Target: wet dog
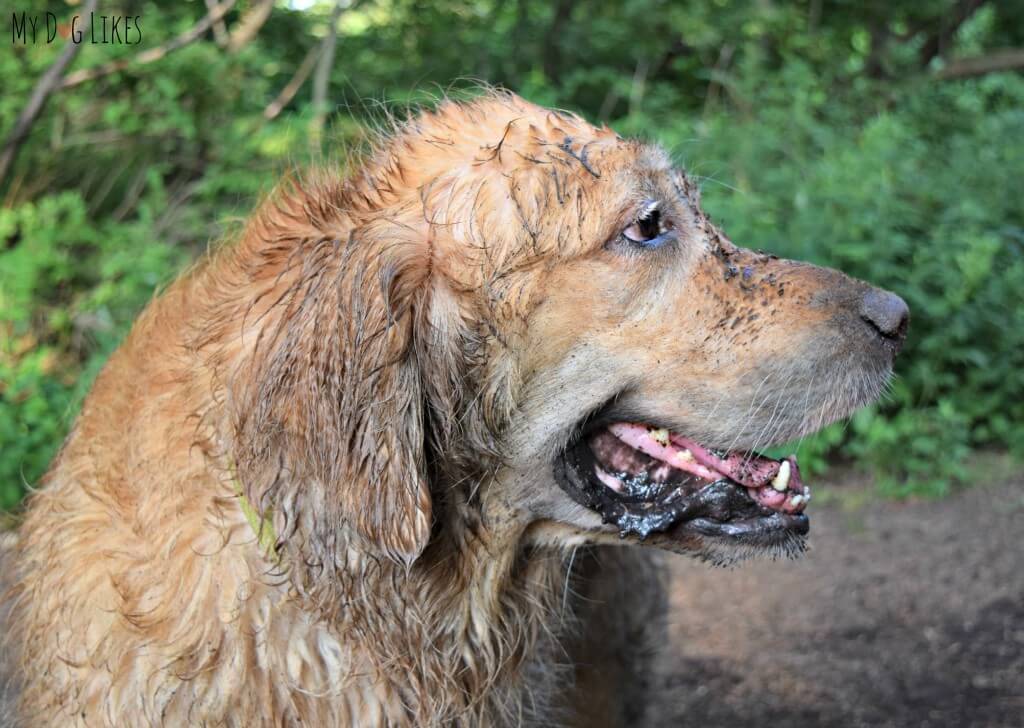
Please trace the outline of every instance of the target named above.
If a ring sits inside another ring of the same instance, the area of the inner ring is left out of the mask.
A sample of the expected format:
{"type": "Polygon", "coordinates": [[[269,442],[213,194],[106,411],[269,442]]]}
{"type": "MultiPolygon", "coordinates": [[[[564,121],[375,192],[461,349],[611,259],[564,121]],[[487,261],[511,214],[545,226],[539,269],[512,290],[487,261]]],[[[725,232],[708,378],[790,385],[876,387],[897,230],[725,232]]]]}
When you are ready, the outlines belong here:
{"type": "MultiPolygon", "coordinates": [[[[701,210],[696,187],[662,150],[507,94],[492,93],[467,104],[448,102],[399,126],[347,175],[325,172],[284,182],[239,235],[151,303],[99,377],[67,441],[29,503],[13,554],[8,652],[22,678],[14,702],[24,724],[33,726],[224,725],[481,725],[568,722],[574,658],[562,648],[588,642],[588,604],[566,619],[576,602],[567,571],[575,549],[608,543],[651,545],[720,562],[755,552],[798,553],[803,546],[809,493],[795,459],[771,460],[755,450],[812,431],[875,399],[889,377],[908,324],[903,300],[836,272],[735,247],[701,210]]],[[[611,556],[600,570],[614,597],[640,572],[611,570],[611,556]]],[[[623,603],[614,603],[619,624],[637,615],[623,603]]]]}

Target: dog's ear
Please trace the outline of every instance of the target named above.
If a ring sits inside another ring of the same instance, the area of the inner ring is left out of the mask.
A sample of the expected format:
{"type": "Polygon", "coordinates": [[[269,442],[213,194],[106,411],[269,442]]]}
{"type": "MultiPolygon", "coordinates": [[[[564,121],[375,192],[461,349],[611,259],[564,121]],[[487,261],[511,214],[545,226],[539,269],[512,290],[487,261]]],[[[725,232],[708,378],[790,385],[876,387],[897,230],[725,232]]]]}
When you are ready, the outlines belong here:
{"type": "Polygon", "coordinates": [[[414,339],[428,271],[423,242],[404,232],[378,225],[349,231],[346,237],[323,237],[291,241],[280,272],[261,276],[266,283],[250,316],[258,329],[250,369],[234,375],[249,382],[235,417],[239,472],[248,495],[262,512],[272,509],[279,540],[298,539],[306,562],[322,563],[344,558],[353,537],[364,547],[409,564],[423,551],[430,537],[432,504],[426,476],[424,420],[424,390],[414,339]]]}

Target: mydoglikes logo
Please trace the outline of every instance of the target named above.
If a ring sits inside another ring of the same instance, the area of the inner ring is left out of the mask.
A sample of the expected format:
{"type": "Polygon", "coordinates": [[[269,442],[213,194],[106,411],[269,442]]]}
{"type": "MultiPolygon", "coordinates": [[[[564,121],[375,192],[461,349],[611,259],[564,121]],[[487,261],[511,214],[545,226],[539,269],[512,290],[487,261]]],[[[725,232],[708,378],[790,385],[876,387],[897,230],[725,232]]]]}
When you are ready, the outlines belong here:
{"type": "Polygon", "coordinates": [[[67,22],[60,22],[54,13],[47,13],[12,12],[11,29],[11,43],[17,45],[32,45],[40,43],[53,43],[58,37],[73,43],[135,45],[142,42],[142,31],[139,16],[91,14],[85,15],[75,15],[67,22]]]}

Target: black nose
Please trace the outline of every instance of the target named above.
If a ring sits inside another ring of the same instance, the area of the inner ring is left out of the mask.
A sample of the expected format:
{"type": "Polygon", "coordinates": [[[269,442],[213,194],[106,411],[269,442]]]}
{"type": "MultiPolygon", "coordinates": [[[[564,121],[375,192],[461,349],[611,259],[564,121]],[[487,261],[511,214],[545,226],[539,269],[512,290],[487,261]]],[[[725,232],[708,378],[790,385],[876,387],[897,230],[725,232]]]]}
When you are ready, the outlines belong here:
{"type": "Polygon", "coordinates": [[[909,320],[909,309],[903,299],[896,295],[886,291],[872,288],[862,298],[860,309],[861,317],[883,338],[893,343],[898,351],[905,339],[909,320]]]}

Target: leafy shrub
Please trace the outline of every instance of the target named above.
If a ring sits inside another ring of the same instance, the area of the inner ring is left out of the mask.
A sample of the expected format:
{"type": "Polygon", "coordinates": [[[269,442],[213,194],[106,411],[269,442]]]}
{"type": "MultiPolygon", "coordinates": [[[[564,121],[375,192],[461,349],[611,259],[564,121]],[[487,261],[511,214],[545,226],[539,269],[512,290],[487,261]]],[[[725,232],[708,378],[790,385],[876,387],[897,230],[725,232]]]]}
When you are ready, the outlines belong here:
{"type": "Polygon", "coordinates": [[[82,198],[76,193],[68,192],[0,211],[0,240],[14,241],[0,255],[0,438],[0,508],[16,506],[25,485],[35,481],[60,443],[84,395],[101,366],[126,331],[126,327],[157,286],[170,278],[186,258],[182,250],[152,244],[150,226],[144,221],[127,224],[90,222],[82,198]]]}

